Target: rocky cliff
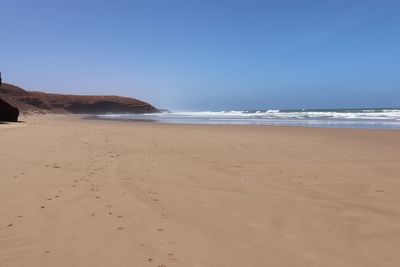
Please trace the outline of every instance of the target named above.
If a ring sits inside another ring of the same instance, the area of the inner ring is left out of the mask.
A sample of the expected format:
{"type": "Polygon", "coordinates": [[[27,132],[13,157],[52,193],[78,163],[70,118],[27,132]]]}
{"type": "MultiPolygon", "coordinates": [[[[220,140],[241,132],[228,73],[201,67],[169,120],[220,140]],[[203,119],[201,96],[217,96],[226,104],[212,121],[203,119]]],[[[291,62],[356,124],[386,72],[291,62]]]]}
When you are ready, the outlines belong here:
{"type": "Polygon", "coordinates": [[[18,121],[19,111],[16,107],[14,107],[2,99],[0,97],[0,121],[11,122],[16,122],[18,121]]]}
{"type": "Polygon", "coordinates": [[[52,94],[48,93],[27,91],[19,87],[12,85],[3,83],[0,87],[0,98],[2,98],[12,105],[16,107],[23,113],[63,113],[86,114],[124,113],[153,113],[158,111],[155,107],[145,102],[133,98],[114,96],[98,96],[76,95],[72,95],[52,94]]]}

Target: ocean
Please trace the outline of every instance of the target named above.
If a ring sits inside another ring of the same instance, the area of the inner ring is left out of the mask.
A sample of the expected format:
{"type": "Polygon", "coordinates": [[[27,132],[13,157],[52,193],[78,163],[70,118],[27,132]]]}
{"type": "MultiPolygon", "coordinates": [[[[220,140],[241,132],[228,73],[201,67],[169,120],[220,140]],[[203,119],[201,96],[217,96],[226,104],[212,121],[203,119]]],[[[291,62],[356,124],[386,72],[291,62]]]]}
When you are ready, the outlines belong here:
{"type": "Polygon", "coordinates": [[[396,109],[388,108],[381,108],[379,109],[313,109],[291,110],[260,110],[226,111],[181,112],[167,112],[148,114],[106,114],[97,116],[98,119],[137,121],[142,121],[162,123],[183,124],[198,124],[263,125],[297,126],[310,127],[337,128],[355,128],[378,129],[393,129],[400,130],[400,108],[396,109]]]}

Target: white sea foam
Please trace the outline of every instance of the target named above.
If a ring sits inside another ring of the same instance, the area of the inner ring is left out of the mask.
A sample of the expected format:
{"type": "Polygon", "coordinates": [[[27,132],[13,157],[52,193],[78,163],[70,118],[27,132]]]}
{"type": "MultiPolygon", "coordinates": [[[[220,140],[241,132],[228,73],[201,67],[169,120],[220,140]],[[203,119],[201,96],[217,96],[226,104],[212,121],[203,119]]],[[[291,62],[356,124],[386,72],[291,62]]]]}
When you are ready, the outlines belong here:
{"type": "MultiPolygon", "coordinates": [[[[164,117],[170,117],[174,116],[181,117],[206,118],[256,118],[260,119],[264,118],[269,119],[291,118],[302,119],[312,118],[321,119],[368,119],[375,120],[379,119],[396,120],[400,120],[400,110],[383,110],[379,112],[370,111],[366,112],[346,112],[324,111],[326,112],[318,111],[292,111],[282,112],[278,110],[269,110],[267,111],[257,111],[253,112],[243,111],[230,111],[214,112],[210,111],[200,112],[182,112],[162,113],[157,116],[164,117]]],[[[148,115],[154,115],[153,113],[148,115]]]]}
{"type": "Polygon", "coordinates": [[[100,115],[99,118],[110,119],[139,120],[148,120],[167,123],[213,124],[257,124],[290,125],[312,126],[331,127],[382,128],[396,128],[400,129],[400,109],[359,109],[357,110],[295,110],[291,111],[273,110],[242,111],[238,110],[217,112],[213,111],[193,112],[167,112],[152,114],[114,114],[100,115]]]}

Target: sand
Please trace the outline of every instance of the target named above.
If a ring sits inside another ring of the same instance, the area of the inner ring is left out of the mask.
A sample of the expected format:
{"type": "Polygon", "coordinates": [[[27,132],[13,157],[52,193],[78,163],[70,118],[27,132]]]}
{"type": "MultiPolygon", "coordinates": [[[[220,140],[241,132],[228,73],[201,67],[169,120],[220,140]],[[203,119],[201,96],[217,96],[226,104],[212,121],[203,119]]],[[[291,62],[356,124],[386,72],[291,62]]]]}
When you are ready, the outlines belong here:
{"type": "Polygon", "coordinates": [[[73,116],[33,116],[24,119],[26,123],[0,126],[0,266],[245,266],[400,266],[400,131],[325,129],[293,127],[162,125],[161,124],[82,120],[73,116]]]}

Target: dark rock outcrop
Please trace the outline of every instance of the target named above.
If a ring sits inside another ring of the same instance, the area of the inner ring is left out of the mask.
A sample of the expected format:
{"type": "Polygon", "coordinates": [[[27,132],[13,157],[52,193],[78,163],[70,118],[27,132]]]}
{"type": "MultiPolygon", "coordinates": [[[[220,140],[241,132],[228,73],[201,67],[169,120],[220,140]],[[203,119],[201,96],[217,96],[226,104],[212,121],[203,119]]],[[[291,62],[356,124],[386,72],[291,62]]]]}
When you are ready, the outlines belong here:
{"type": "Polygon", "coordinates": [[[7,101],[21,110],[21,112],[30,113],[63,113],[86,114],[124,113],[154,113],[159,111],[155,107],[145,102],[133,98],[114,96],[96,96],[74,95],[51,94],[47,93],[27,91],[19,87],[3,83],[0,87],[0,96],[7,101]]]}
{"type": "Polygon", "coordinates": [[[2,99],[0,97],[0,121],[13,122],[18,122],[19,110],[2,99]]]}

